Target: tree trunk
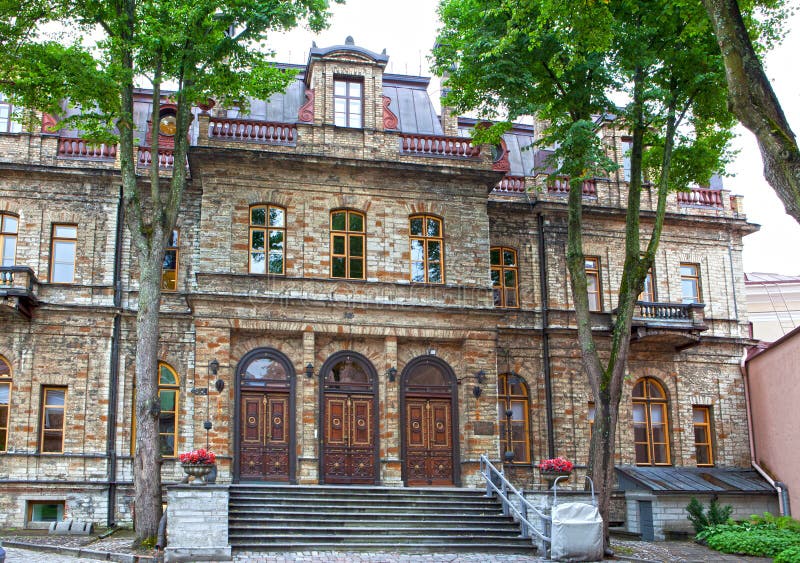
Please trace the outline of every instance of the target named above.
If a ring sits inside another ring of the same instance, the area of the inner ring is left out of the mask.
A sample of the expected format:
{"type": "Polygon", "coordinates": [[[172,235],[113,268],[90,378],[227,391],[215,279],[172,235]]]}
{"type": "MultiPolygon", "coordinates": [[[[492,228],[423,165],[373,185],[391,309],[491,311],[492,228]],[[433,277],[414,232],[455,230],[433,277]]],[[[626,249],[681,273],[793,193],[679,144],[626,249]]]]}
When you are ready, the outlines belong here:
{"type": "MultiPolygon", "coordinates": [[[[136,444],[134,460],[135,506],[135,528],[138,543],[156,536],[162,512],[161,475],[161,458],[159,446],[159,424],[160,402],[158,395],[158,370],[159,320],[162,255],[154,248],[146,257],[139,252],[140,282],[137,319],[136,366],[136,444]]],[[[156,243],[154,247],[164,246],[156,243]]]]}
{"type": "Polygon", "coordinates": [[[702,0],[711,21],[723,56],[729,93],[729,107],[739,121],[756,136],[764,164],[764,176],[784,204],[786,212],[800,222],[800,153],[795,136],[788,123],[755,51],[742,18],[738,3],[733,0],[702,0]]]}

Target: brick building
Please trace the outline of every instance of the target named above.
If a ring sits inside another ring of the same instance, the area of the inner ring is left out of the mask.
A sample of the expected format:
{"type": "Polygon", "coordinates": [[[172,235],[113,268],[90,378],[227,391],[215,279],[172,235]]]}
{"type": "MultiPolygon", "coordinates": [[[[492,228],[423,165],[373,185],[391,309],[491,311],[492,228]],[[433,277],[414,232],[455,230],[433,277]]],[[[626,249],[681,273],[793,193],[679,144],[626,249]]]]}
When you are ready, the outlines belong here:
{"type": "MultiPolygon", "coordinates": [[[[534,463],[555,454],[585,465],[594,407],[580,363],[567,278],[565,184],[545,182],[544,151],[523,150],[539,134],[534,126],[517,125],[497,150],[472,145],[463,135],[475,122],[436,115],[424,78],[383,73],[388,57],[348,43],[313,50],[288,91],[252,104],[246,116],[231,108],[196,109],[188,165],[191,177],[165,264],[160,353],[162,471],[165,483],[183,476],[176,454],[208,444],[218,455],[219,481],[481,486],[478,457],[514,451],[506,472],[526,488],[542,485],[534,463]]],[[[0,354],[0,526],[32,525],[68,514],[97,522],[131,520],[136,266],[122,216],[116,147],[87,145],[75,131],[27,132],[0,110],[0,203],[2,260],[0,354]]],[[[670,195],[662,245],[637,312],[618,439],[618,465],[631,468],[748,468],[749,448],[739,362],[747,333],[741,258],[742,237],[755,229],[743,216],[739,201],[719,186],[670,195]]],[[[585,182],[586,262],[597,333],[608,333],[621,274],[628,138],[615,122],[597,121],[598,131],[610,153],[624,165],[613,176],[585,182]]],[[[167,176],[173,164],[169,141],[175,107],[163,104],[157,155],[148,136],[149,96],[141,91],[135,111],[140,133],[139,172],[157,164],[167,176]]],[[[655,191],[643,193],[644,232],[655,208],[655,191]]]]}

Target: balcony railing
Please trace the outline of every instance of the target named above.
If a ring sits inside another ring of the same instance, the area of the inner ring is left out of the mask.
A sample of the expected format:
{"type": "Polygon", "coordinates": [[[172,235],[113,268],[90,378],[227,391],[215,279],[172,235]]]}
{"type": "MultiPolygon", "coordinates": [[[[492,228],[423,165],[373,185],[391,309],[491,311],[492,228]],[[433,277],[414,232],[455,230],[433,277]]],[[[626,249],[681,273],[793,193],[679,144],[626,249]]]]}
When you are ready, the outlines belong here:
{"type": "Polygon", "coordinates": [[[256,143],[277,144],[292,146],[296,144],[297,136],[297,126],[293,124],[252,120],[227,118],[216,118],[212,117],[209,121],[209,138],[221,140],[229,140],[256,143]]]}
{"type": "Polygon", "coordinates": [[[400,134],[400,152],[403,154],[413,154],[438,157],[475,158],[480,157],[481,151],[481,146],[472,144],[472,140],[468,138],[424,135],[406,134],[400,134]]]}
{"type": "Polygon", "coordinates": [[[38,282],[31,268],[24,266],[1,266],[0,271],[0,296],[5,298],[1,302],[17,313],[28,319],[32,317],[33,309],[39,305],[36,294],[38,282]]]}
{"type": "Polygon", "coordinates": [[[62,137],[58,139],[57,154],[59,158],[70,158],[81,159],[104,160],[111,161],[115,160],[117,153],[117,145],[112,145],[92,143],[84,139],[76,137],[62,137]]]}
{"type": "Polygon", "coordinates": [[[650,302],[638,301],[635,308],[634,319],[642,322],[635,324],[671,326],[690,328],[697,328],[704,327],[704,317],[703,312],[705,305],[701,303],[684,303],[650,302]]]}
{"type": "Polygon", "coordinates": [[[526,193],[525,178],[521,176],[506,176],[496,186],[493,191],[497,193],[526,193]]]}
{"type": "Polygon", "coordinates": [[[705,188],[694,187],[689,191],[681,191],[677,192],[677,200],[679,205],[684,206],[695,206],[715,208],[723,208],[722,190],[705,188]]]}
{"type": "MultiPolygon", "coordinates": [[[[569,178],[555,178],[547,184],[547,191],[549,194],[560,195],[565,195],[569,194],[570,184],[569,178]]],[[[585,197],[597,197],[597,192],[595,180],[584,180],[582,187],[582,195],[585,197]]]]}
{"type": "MultiPolygon", "coordinates": [[[[172,169],[174,165],[174,149],[158,148],[157,157],[157,165],[159,169],[172,169]]],[[[152,152],[150,147],[144,147],[140,146],[138,149],[138,160],[137,165],[140,167],[150,167],[152,164],[152,152]]]]}

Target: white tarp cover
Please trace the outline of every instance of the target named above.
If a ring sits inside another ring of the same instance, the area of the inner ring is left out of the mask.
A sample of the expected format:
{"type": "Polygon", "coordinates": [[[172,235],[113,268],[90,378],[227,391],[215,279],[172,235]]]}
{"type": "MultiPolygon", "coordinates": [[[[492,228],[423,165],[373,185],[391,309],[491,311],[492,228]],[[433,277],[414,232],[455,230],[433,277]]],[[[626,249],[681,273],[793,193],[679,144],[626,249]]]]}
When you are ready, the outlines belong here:
{"type": "Polygon", "coordinates": [[[576,502],[560,504],[552,508],[551,549],[551,559],[564,562],[591,561],[602,560],[604,552],[603,547],[603,522],[598,509],[590,504],[576,502]]]}

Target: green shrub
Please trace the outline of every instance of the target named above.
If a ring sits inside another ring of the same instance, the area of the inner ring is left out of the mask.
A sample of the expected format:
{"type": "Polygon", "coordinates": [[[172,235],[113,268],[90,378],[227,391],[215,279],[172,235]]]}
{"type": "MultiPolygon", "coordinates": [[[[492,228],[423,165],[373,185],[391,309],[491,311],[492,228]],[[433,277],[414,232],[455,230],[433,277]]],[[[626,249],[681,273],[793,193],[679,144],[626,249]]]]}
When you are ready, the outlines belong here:
{"type": "Polygon", "coordinates": [[[727,523],[734,508],[729,505],[721,507],[715,497],[711,499],[707,512],[696,498],[692,497],[689,504],[685,507],[688,514],[688,518],[692,524],[697,534],[699,534],[708,527],[727,523]]]}
{"type": "Polygon", "coordinates": [[[800,563],[800,546],[794,546],[780,552],[774,559],[774,563],[800,563]]]}
{"type": "Polygon", "coordinates": [[[766,513],[761,516],[752,516],[749,520],[739,523],[730,522],[726,524],[712,525],[707,527],[697,535],[697,539],[704,541],[713,549],[726,553],[739,554],[767,557],[773,557],[777,563],[800,563],[800,523],[788,517],[777,517],[766,513]]]}

